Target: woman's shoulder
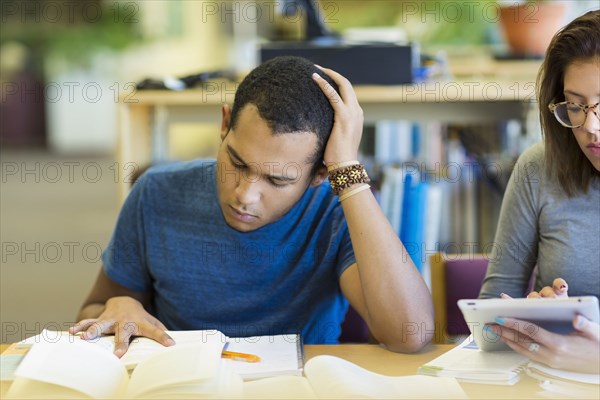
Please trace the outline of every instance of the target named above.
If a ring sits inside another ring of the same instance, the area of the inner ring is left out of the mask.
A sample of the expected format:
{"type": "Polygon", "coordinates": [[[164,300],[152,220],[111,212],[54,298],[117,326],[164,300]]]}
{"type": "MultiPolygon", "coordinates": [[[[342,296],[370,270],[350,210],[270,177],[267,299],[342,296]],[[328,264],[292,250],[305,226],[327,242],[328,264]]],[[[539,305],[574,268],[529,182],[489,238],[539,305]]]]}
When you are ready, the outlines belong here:
{"type": "Polygon", "coordinates": [[[545,155],[544,144],[543,142],[539,142],[528,148],[520,155],[512,171],[511,178],[513,180],[513,184],[531,186],[537,186],[548,180],[548,177],[545,164],[545,155]]]}
{"type": "Polygon", "coordinates": [[[541,166],[545,165],[545,149],[544,142],[540,141],[526,149],[519,157],[518,164],[524,165],[525,164],[535,164],[541,166]]]}

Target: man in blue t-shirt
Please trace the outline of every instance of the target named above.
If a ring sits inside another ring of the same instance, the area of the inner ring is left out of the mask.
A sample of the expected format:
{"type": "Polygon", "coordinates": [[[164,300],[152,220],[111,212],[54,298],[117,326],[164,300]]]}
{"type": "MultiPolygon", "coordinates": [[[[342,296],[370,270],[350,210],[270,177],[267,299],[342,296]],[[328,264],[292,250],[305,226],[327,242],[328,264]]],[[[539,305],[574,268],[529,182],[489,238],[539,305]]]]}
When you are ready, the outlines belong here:
{"type": "Polygon", "coordinates": [[[433,333],[433,307],[427,287],[369,189],[366,171],[356,160],[362,132],[363,115],[350,82],[334,71],[318,68],[304,58],[286,57],[268,61],[251,72],[238,87],[233,106],[222,106],[221,143],[216,162],[198,161],[175,163],[150,169],[135,183],[121,211],[111,242],[103,255],[103,267],[79,314],[81,321],[70,330],[90,339],[105,333],[115,333],[115,355],[125,354],[131,336],[146,336],[168,346],[174,343],[164,330],[218,329],[230,337],[302,333],[305,343],[336,343],[347,307],[346,298],[367,323],[374,337],[393,351],[415,352],[429,342],[433,333]]]}

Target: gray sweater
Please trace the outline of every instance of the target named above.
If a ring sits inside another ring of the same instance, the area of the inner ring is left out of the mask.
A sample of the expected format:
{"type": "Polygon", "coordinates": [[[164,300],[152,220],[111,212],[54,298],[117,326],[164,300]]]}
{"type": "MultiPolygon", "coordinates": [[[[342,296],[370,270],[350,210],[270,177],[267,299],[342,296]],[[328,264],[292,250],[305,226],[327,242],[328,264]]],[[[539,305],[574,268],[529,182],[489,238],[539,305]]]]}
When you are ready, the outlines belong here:
{"type": "Polygon", "coordinates": [[[480,298],[493,298],[505,293],[515,297],[524,297],[529,279],[537,263],[537,269],[534,285],[536,291],[545,286],[551,286],[554,279],[561,276],[569,283],[569,296],[593,295],[600,298],[600,179],[593,180],[587,193],[568,198],[556,181],[549,178],[546,172],[543,142],[530,148],[521,155],[511,176],[503,201],[493,249],[487,273],[480,294],[480,298]]]}

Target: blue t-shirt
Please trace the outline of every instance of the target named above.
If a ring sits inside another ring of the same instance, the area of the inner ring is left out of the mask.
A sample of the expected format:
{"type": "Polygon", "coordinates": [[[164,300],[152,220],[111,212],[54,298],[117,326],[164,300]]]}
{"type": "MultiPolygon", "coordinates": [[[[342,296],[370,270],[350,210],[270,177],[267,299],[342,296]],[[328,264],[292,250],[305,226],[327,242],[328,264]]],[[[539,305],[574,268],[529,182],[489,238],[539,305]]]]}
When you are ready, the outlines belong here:
{"type": "Polygon", "coordinates": [[[277,221],[247,233],[238,232],[226,224],[218,200],[216,184],[216,163],[196,160],[151,168],[135,183],[120,213],[112,239],[102,258],[106,274],[117,283],[133,291],[153,293],[153,314],[170,330],[217,329],[231,337],[301,333],[305,343],[337,343],[347,305],[339,286],[339,276],[355,259],[343,211],[328,183],[309,188],[293,208],[277,221]]]}

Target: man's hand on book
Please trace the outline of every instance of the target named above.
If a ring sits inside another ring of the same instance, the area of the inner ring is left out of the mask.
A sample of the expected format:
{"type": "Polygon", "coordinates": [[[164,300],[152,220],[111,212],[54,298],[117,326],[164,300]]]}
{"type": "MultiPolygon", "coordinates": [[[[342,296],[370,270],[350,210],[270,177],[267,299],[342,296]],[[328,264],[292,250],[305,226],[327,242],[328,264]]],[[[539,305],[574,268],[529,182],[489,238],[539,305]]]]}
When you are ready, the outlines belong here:
{"type": "Polygon", "coordinates": [[[87,340],[92,340],[102,335],[111,334],[115,334],[115,347],[114,354],[121,358],[126,352],[131,338],[135,336],[141,336],[150,338],[165,346],[172,346],[176,342],[165,332],[166,328],[161,322],[146,311],[140,302],[130,297],[124,296],[110,298],[106,303],[104,311],[98,318],[81,320],[68,330],[72,334],[81,333],[81,338],[87,340]]]}

